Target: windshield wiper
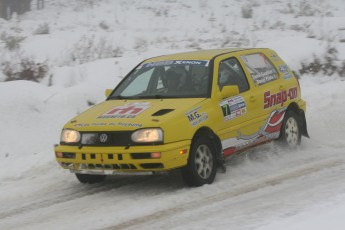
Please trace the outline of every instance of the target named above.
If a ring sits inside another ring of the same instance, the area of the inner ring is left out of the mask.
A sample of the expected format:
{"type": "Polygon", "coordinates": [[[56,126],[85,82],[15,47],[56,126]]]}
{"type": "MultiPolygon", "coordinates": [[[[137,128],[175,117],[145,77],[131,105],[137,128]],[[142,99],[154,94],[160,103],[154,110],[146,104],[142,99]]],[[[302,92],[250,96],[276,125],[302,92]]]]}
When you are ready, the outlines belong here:
{"type": "Polygon", "coordinates": [[[143,99],[147,99],[145,98],[150,99],[160,99],[165,98],[165,96],[158,94],[154,95],[146,95],[138,96],[138,98],[143,99]]]}
{"type": "Polygon", "coordinates": [[[119,100],[124,99],[130,99],[131,97],[122,96],[120,95],[115,95],[117,96],[112,96],[107,99],[121,99],[119,100]]]}
{"type": "Polygon", "coordinates": [[[155,95],[150,95],[142,96],[138,96],[138,98],[143,99],[147,98],[148,99],[160,99],[175,98],[184,98],[178,95],[167,95],[157,94],[155,95]]]}

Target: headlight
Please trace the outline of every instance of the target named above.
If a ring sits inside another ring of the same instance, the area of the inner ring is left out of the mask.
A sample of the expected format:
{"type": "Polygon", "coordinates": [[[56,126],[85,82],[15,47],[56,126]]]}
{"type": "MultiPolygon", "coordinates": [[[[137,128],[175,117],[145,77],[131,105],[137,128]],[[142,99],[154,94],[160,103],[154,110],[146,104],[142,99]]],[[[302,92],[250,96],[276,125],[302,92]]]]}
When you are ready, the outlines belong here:
{"type": "Polygon", "coordinates": [[[76,143],[80,141],[80,137],[81,137],[80,133],[78,131],[66,129],[67,130],[63,130],[61,134],[61,142],[68,143],[76,143]]]}
{"type": "Polygon", "coordinates": [[[131,136],[132,141],[135,142],[140,143],[159,142],[163,142],[163,132],[161,129],[157,128],[151,128],[147,129],[141,129],[134,132],[131,136]]]}

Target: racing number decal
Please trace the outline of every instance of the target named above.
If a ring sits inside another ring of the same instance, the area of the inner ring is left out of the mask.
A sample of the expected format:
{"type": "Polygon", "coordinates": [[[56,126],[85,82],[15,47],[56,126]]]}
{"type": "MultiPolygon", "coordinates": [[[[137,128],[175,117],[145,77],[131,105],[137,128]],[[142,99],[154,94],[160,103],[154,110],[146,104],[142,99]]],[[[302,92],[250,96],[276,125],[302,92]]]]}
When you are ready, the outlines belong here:
{"type": "Polygon", "coordinates": [[[230,106],[227,104],[223,104],[225,105],[221,105],[222,110],[224,117],[229,116],[231,114],[230,110],[230,106]]]}
{"type": "Polygon", "coordinates": [[[237,96],[230,98],[223,101],[219,103],[220,107],[221,107],[224,118],[224,121],[230,120],[243,115],[247,113],[247,108],[244,100],[242,96],[237,96]]]}

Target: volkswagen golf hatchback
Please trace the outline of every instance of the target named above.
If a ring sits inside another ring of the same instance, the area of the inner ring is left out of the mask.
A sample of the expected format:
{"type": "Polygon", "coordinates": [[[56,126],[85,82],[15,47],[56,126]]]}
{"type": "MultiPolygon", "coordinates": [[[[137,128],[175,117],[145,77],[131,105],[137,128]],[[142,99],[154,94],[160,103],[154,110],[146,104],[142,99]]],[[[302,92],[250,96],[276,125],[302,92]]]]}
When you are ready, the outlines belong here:
{"type": "Polygon", "coordinates": [[[103,181],[106,175],[129,174],[143,174],[167,171],[179,168],[187,185],[197,186],[213,183],[217,170],[224,169],[224,158],[264,143],[277,139],[287,146],[294,147],[300,144],[302,136],[308,136],[305,116],[306,102],[302,99],[298,80],[283,60],[272,49],[244,49],[234,48],[197,51],[161,56],[148,59],[139,64],[112,90],[106,90],[107,100],[74,117],[63,127],[60,144],[55,147],[56,159],[61,166],[75,174],[81,183],[93,183],[103,181]]]}

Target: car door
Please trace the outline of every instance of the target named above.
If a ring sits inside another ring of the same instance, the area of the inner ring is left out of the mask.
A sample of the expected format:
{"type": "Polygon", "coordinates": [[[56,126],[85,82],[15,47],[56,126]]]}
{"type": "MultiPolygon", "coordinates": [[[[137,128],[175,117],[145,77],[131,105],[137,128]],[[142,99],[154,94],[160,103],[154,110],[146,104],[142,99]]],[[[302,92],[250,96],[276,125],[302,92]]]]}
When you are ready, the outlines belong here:
{"type": "Polygon", "coordinates": [[[286,98],[284,85],[280,84],[281,80],[278,71],[275,66],[265,53],[264,50],[241,55],[241,60],[243,63],[244,69],[250,77],[249,78],[253,83],[253,87],[256,93],[256,105],[258,106],[257,113],[257,124],[259,127],[256,137],[262,139],[259,141],[266,141],[272,139],[278,138],[279,136],[281,124],[285,114],[285,110],[282,106],[285,96],[286,98]]]}
{"type": "Polygon", "coordinates": [[[254,86],[248,79],[239,60],[239,57],[233,56],[229,56],[215,61],[215,65],[216,69],[215,76],[217,79],[217,85],[216,89],[221,94],[223,87],[230,85],[237,85],[239,92],[239,94],[226,98],[218,97],[218,107],[219,105],[221,115],[218,124],[218,134],[222,140],[222,144],[225,156],[230,155],[251,145],[255,136],[259,130],[258,119],[258,112],[257,99],[254,86]]]}

